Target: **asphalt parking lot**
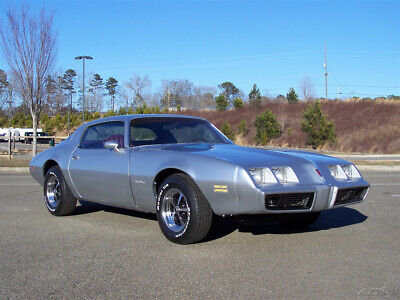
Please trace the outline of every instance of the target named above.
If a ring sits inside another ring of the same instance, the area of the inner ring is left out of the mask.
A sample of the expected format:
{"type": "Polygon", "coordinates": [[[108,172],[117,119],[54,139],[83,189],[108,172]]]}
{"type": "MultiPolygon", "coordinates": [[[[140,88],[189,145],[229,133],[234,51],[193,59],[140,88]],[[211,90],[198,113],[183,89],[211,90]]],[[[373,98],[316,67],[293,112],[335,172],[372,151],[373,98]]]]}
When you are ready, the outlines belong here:
{"type": "Polygon", "coordinates": [[[284,231],[276,224],[238,224],[230,221],[221,223],[211,237],[204,243],[185,246],[172,244],[163,237],[154,216],[96,205],[82,206],[77,208],[75,215],[66,217],[53,217],[47,212],[42,199],[42,189],[26,174],[0,174],[0,298],[126,298],[130,297],[233,298],[356,298],[377,297],[400,299],[400,173],[364,171],[364,175],[372,185],[368,199],[361,204],[324,212],[316,224],[305,231],[284,231]]]}

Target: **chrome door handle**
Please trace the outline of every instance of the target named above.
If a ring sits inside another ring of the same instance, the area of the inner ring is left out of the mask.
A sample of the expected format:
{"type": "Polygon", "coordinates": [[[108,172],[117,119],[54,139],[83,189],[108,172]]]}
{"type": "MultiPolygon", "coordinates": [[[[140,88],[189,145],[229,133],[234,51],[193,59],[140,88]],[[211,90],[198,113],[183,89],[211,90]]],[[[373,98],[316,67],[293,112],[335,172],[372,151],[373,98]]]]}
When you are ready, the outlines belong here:
{"type": "Polygon", "coordinates": [[[79,156],[73,156],[72,155],[71,160],[75,160],[79,159],[79,156]]]}

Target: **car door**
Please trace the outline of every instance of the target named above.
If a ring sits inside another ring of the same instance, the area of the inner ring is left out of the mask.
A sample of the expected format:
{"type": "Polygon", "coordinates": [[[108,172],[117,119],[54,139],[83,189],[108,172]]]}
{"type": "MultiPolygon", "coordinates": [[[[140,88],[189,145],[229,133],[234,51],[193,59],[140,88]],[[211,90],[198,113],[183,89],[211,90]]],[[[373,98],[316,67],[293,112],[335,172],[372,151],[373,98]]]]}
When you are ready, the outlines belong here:
{"type": "Polygon", "coordinates": [[[93,125],[87,128],[83,135],[80,144],[72,153],[69,162],[69,172],[74,186],[83,199],[90,200],[103,203],[116,204],[128,206],[133,206],[134,202],[130,185],[129,174],[130,147],[125,147],[125,127],[124,122],[106,122],[93,125]],[[105,141],[118,141],[118,148],[113,150],[104,148],[105,141]]]}

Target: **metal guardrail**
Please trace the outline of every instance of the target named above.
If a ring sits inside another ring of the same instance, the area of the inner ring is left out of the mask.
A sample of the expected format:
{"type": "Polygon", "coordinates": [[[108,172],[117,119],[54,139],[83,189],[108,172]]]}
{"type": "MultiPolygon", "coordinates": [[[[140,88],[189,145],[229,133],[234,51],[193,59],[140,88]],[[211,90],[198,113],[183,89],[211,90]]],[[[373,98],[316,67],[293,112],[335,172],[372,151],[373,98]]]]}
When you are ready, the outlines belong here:
{"type": "MultiPolygon", "coordinates": [[[[0,136],[1,141],[2,140],[6,140],[8,141],[8,145],[7,150],[8,158],[11,159],[12,157],[13,152],[16,152],[15,147],[15,143],[16,141],[27,140],[33,141],[34,136],[0,136]]],[[[65,139],[69,137],[66,136],[35,136],[39,139],[48,139],[50,140],[49,144],[53,139],[54,144],[52,145],[54,146],[56,140],[59,140],[60,142],[65,139]]]]}

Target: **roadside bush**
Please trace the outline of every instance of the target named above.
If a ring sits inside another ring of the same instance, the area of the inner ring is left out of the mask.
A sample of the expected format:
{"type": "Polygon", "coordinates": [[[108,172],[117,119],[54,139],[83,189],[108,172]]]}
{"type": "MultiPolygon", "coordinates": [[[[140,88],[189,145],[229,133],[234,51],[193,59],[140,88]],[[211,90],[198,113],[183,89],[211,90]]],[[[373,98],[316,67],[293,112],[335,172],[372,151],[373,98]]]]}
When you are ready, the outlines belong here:
{"type": "Polygon", "coordinates": [[[114,116],[117,114],[112,110],[108,110],[104,115],[104,117],[109,117],[114,116]]]}
{"type": "Polygon", "coordinates": [[[238,126],[238,133],[244,135],[248,132],[248,129],[246,121],[244,120],[245,119],[241,120],[238,126]]]}
{"type": "Polygon", "coordinates": [[[276,117],[271,111],[267,109],[264,113],[257,115],[254,124],[256,128],[256,134],[254,139],[257,144],[262,145],[266,145],[271,139],[279,137],[281,135],[281,131],[280,126],[276,119],[276,117]]]}
{"type": "Polygon", "coordinates": [[[236,97],[233,101],[233,104],[235,109],[239,109],[243,107],[243,102],[241,98],[240,97],[236,97]]]}
{"type": "Polygon", "coordinates": [[[228,122],[224,122],[221,127],[220,130],[221,128],[222,133],[224,133],[224,135],[228,137],[230,140],[234,140],[235,136],[234,132],[233,132],[229,123],[228,122]]]}
{"type": "Polygon", "coordinates": [[[0,128],[7,127],[9,126],[9,118],[7,117],[0,117],[0,128]]]}
{"type": "Polygon", "coordinates": [[[336,140],[336,136],[334,124],[328,121],[326,117],[321,110],[319,101],[308,105],[304,111],[302,115],[304,119],[301,124],[301,129],[308,134],[308,144],[315,148],[323,145],[327,143],[331,144],[336,140]]]}
{"type": "Polygon", "coordinates": [[[118,115],[126,115],[127,113],[126,108],[122,107],[121,107],[118,112],[118,115]]]}

